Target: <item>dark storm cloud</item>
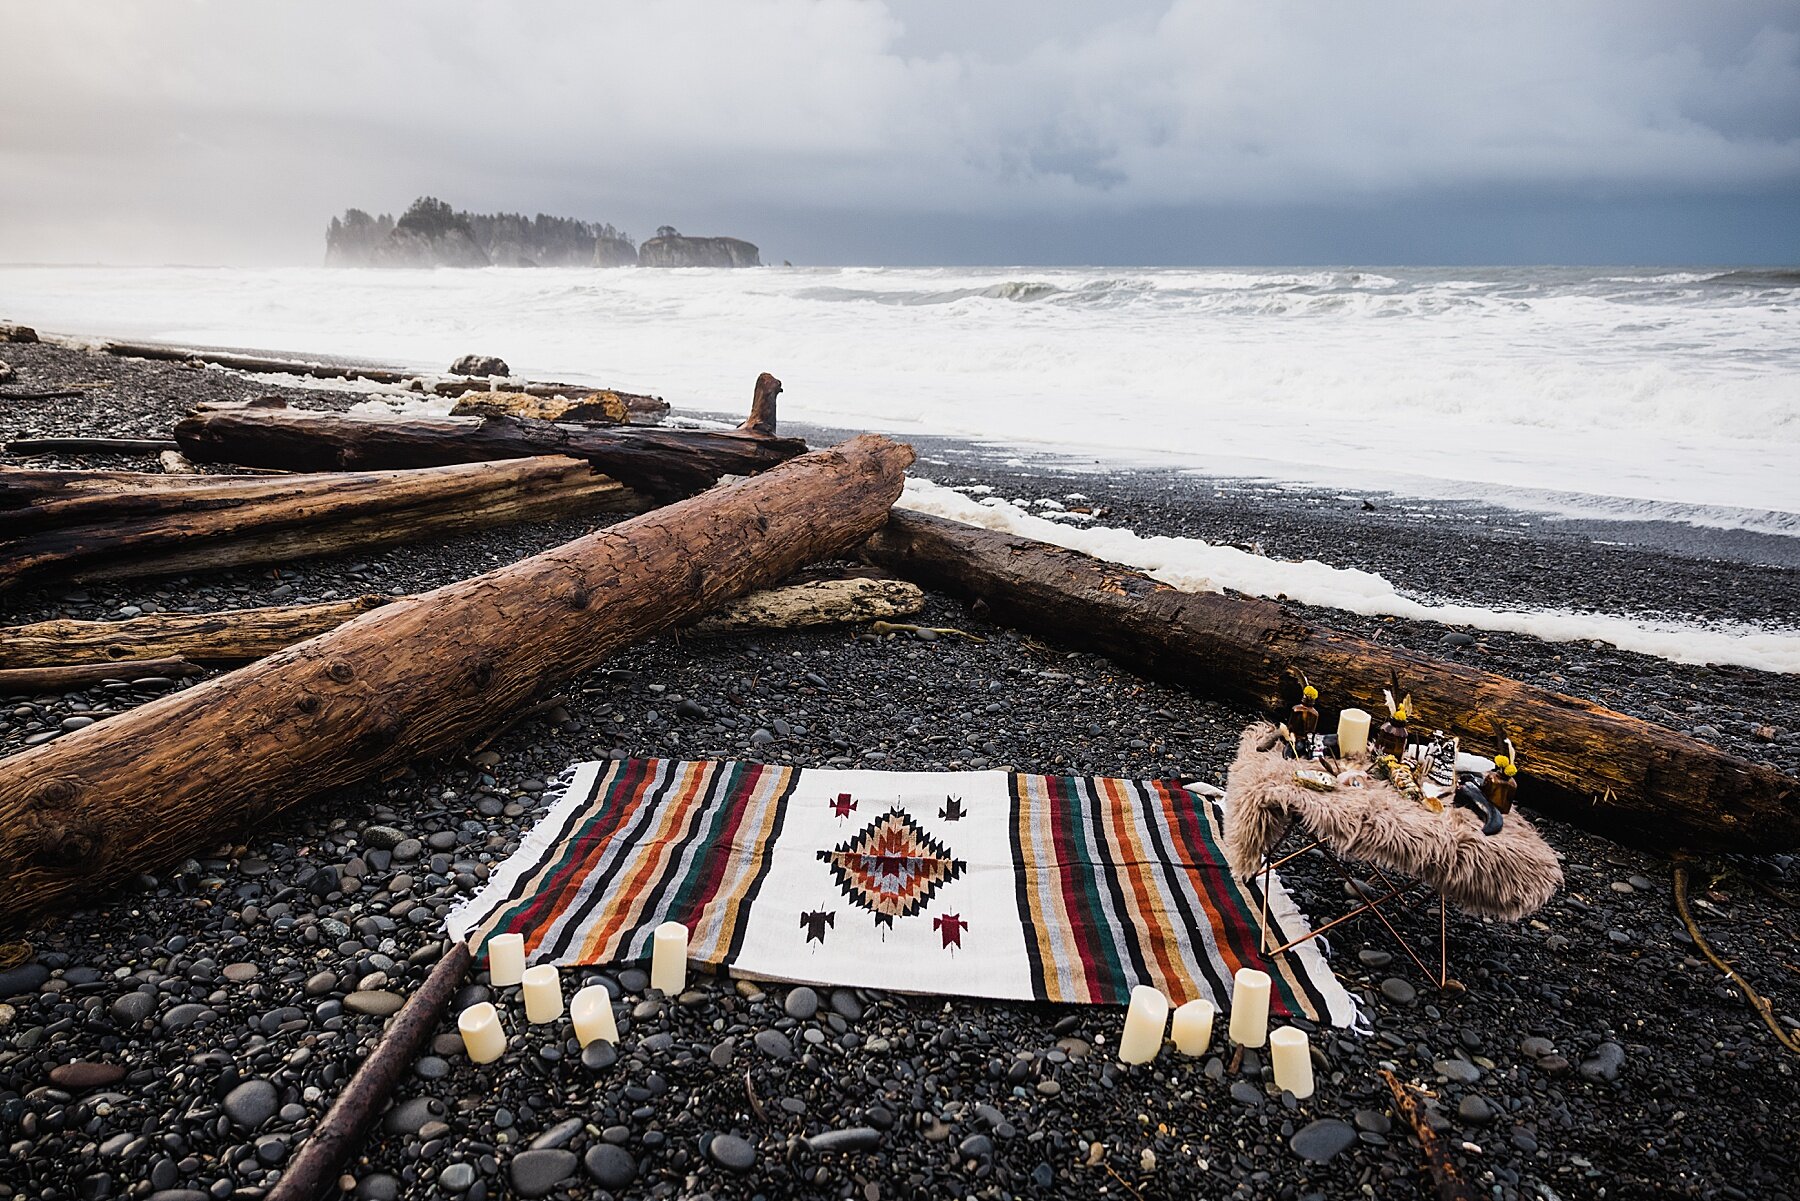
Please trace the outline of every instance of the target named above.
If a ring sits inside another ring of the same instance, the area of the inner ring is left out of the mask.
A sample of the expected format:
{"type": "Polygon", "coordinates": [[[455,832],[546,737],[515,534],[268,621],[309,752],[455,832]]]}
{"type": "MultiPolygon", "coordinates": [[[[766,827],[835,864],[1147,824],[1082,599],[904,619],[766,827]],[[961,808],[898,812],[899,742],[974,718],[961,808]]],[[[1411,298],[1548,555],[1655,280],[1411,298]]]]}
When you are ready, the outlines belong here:
{"type": "Polygon", "coordinates": [[[56,5],[0,0],[13,54],[0,85],[0,260],[316,261],[324,219],[349,204],[394,210],[426,191],[471,208],[539,209],[613,221],[641,234],[662,221],[742,233],[793,259],[1138,261],[1570,258],[1791,258],[1800,181],[1800,11],[1790,4],[1133,3],[1090,5],[1047,0],[594,4],[110,2],[56,5]]]}

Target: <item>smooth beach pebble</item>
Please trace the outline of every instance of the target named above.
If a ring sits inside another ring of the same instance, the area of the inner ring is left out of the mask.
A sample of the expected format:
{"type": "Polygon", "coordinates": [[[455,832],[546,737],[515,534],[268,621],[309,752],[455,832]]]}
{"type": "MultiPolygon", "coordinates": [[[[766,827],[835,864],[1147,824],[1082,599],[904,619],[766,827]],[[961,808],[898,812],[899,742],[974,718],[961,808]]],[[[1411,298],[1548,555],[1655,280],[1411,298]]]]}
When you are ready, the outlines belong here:
{"type": "Polygon", "coordinates": [[[747,1172],[755,1163],[756,1155],[755,1149],[747,1140],[731,1134],[717,1134],[707,1143],[707,1155],[720,1166],[737,1173],[747,1172]]]}
{"type": "Polygon", "coordinates": [[[1350,1125],[1337,1119],[1319,1119],[1295,1132],[1290,1142],[1291,1149],[1302,1158],[1317,1163],[1326,1163],[1356,1142],[1356,1130],[1350,1125]]]}
{"type": "Polygon", "coordinates": [[[522,1197],[537,1197],[545,1195],[574,1174],[579,1162],[574,1152],[560,1149],[535,1149],[523,1151],[514,1156],[509,1166],[509,1175],[514,1187],[522,1197]]]}
{"type": "Polygon", "coordinates": [[[604,1188],[615,1191],[625,1188],[633,1182],[637,1173],[637,1165],[632,1155],[621,1147],[608,1143],[599,1143],[590,1148],[584,1158],[584,1167],[591,1177],[604,1188]]]}

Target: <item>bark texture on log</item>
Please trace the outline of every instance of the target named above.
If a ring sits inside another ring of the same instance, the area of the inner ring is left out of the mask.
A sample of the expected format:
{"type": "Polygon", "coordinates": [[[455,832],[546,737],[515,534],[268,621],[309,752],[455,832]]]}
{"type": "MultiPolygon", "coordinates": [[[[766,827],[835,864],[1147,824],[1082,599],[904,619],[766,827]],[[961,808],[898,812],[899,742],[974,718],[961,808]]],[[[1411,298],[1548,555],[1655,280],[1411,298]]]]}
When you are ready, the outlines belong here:
{"type": "Polygon", "coordinates": [[[271,657],[11,757],[0,775],[0,933],[17,930],[59,905],[217,842],[223,830],[266,818],[304,798],[452,746],[498,720],[543,688],[586,672],[615,649],[684,623],[813,561],[850,551],[884,520],[912,457],[910,448],[873,435],[866,436],[638,517],[489,573],[382,607],[271,657]]]}
{"type": "Polygon", "coordinates": [[[0,511],[6,514],[7,536],[0,539],[0,589],[46,574],[89,579],[134,577],[288,560],[387,545],[499,525],[588,513],[637,511],[644,507],[641,497],[575,459],[548,457],[410,471],[236,477],[147,475],[157,485],[144,487],[116,472],[104,480],[52,480],[31,500],[19,475],[52,476],[58,473],[0,473],[0,511]]]}
{"type": "Polygon", "coordinates": [[[315,1201],[335,1188],[338,1172],[370,1132],[389,1098],[411,1070],[471,965],[472,954],[466,943],[457,942],[451,945],[383,1032],[375,1046],[267,1195],[267,1201],[315,1201]]]}
{"type": "Polygon", "coordinates": [[[452,407],[451,416],[488,418],[495,417],[518,417],[546,421],[614,425],[628,423],[630,413],[622,399],[615,394],[604,392],[590,393],[577,399],[533,396],[522,392],[469,392],[452,407]]]}
{"type": "Polygon", "coordinates": [[[395,598],[369,595],[348,600],[301,605],[228,610],[207,614],[160,613],[119,621],[53,620],[0,629],[0,669],[50,667],[72,663],[103,663],[174,656],[198,663],[234,664],[252,661],[336,627],[395,598]]]}
{"type": "Polygon", "coordinates": [[[866,559],[915,582],[984,601],[1001,621],[1109,655],[1143,671],[1266,713],[1281,707],[1284,673],[1304,672],[1331,710],[1353,706],[1384,715],[1381,691],[1395,672],[1416,699],[1415,729],[1442,728],[1491,753],[1501,726],[1520,745],[1522,799],[1533,807],[1615,838],[1651,846],[1766,851],[1800,847],[1800,782],[1684,735],[1584,700],[1307,624],[1274,602],[1232,595],[1182,592],[1132,570],[1054,546],[919,514],[897,512],[863,550],[866,559]]]}
{"type": "Polygon", "coordinates": [[[110,680],[128,681],[148,678],[196,675],[202,669],[182,657],[160,657],[127,660],[0,669],[0,695],[9,697],[68,692],[110,680]]]}
{"type": "Polygon", "coordinates": [[[223,462],[306,471],[409,468],[552,454],[588,459],[598,470],[659,501],[692,494],[728,475],[753,475],[806,451],[804,441],[773,436],[773,397],[749,423],[735,431],[576,426],[512,417],[495,417],[478,420],[443,418],[376,419],[264,405],[204,407],[177,424],[174,435],[183,452],[194,462],[223,462]]]}
{"type": "MultiPolygon", "coordinates": [[[[862,578],[806,582],[757,592],[701,620],[692,628],[695,633],[710,635],[724,634],[753,629],[791,629],[822,625],[853,623],[915,614],[925,606],[924,594],[918,587],[905,581],[862,578]]],[[[4,662],[4,639],[0,631],[0,662],[4,662]]]]}

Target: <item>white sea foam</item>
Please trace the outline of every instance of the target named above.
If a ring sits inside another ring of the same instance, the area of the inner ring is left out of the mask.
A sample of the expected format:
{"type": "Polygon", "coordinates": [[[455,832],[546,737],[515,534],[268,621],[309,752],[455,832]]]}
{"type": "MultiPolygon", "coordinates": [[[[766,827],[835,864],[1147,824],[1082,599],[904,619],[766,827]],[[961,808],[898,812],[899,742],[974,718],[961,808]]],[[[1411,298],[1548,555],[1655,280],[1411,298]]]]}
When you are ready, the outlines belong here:
{"type": "Polygon", "coordinates": [[[521,374],[656,392],[680,410],[742,411],[757,371],[771,370],[784,379],[783,416],[905,434],[941,434],[1061,452],[1093,462],[1161,464],[1319,484],[1484,500],[1553,512],[1691,522],[1795,535],[1800,519],[1800,274],[1785,271],[1355,270],[884,269],[363,271],[0,267],[0,315],[48,330],[363,358],[439,371],[462,352],[500,353],[521,374]]]}
{"type": "Polygon", "coordinates": [[[1138,569],[1167,584],[1188,591],[1233,591],[1376,616],[1393,616],[1532,636],[1552,642],[1603,641],[1624,650],[1691,664],[1728,664],[1782,673],[1800,673],[1800,631],[1779,631],[1747,626],[1707,625],[1563,610],[1513,610],[1418,599],[1402,594],[1383,575],[1358,569],[1334,567],[1317,560],[1282,561],[1194,538],[1140,535],[1128,529],[1102,526],[1075,528],[1030,513],[999,498],[977,499],[922,478],[910,476],[897,506],[1007,533],[1023,535],[1138,569]]]}

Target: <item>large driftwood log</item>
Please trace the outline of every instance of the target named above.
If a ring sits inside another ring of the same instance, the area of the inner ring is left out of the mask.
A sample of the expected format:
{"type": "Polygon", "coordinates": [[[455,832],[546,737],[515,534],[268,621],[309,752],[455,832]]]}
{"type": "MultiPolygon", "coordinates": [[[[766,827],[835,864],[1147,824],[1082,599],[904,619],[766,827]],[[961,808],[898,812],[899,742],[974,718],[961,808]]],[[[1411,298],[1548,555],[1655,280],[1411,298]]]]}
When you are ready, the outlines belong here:
{"type": "Polygon", "coordinates": [[[334,1189],[338,1171],[370,1133],[379,1114],[400,1082],[405,1079],[439,1022],[473,959],[467,943],[455,942],[445,952],[418,990],[409,998],[383,1032],[374,1047],[267,1195],[267,1201],[315,1201],[334,1189]]]}
{"type": "Polygon", "coordinates": [[[199,673],[200,668],[180,656],[64,665],[0,668],[0,695],[9,697],[68,692],[110,680],[126,681],[158,677],[186,676],[199,673]]]}
{"type": "Polygon", "coordinates": [[[86,473],[0,472],[0,513],[4,513],[6,536],[0,538],[0,589],[43,574],[72,575],[78,578],[120,578],[272,562],[381,546],[504,524],[601,512],[638,511],[642,498],[575,459],[548,457],[423,470],[249,477],[147,475],[133,481],[126,473],[105,473],[104,479],[84,479],[86,473]]]}
{"type": "Polygon", "coordinates": [[[396,598],[368,595],[348,600],[299,605],[230,610],[206,614],[160,613],[118,621],[53,620],[0,629],[0,669],[44,668],[74,663],[99,664],[157,657],[180,657],[197,663],[236,664],[252,661],[334,628],[396,598]]]}
{"type": "MultiPolygon", "coordinates": [[[[924,595],[917,586],[900,580],[863,577],[859,578],[809,581],[757,592],[699,621],[692,629],[697,634],[718,635],[753,629],[791,629],[874,620],[915,614],[924,607],[924,595]]],[[[3,633],[0,633],[0,656],[3,656],[3,633]]]]}
{"type": "Polygon", "coordinates": [[[166,452],[175,450],[177,445],[172,439],[141,439],[98,437],[45,437],[37,438],[14,439],[5,445],[9,453],[24,455],[53,454],[57,453],[134,455],[166,452]]]}
{"type": "Polygon", "coordinates": [[[0,934],[21,929],[49,910],[148,868],[217,843],[222,831],[264,819],[304,798],[449,747],[500,719],[546,686],[580,675],[616,649],[686,622],[815,560],[850,550],[880,524],[899,492],[911,449],[879,437],[866,436],[610,527],[501,569],[374,610],[336,629],[253,664],[9,758],[0,777],[0,934]]]}
{"type": "Polygon", "coordinates": [[[866,559],[915,582],[985,601],[1001,621],[1111,656],[1146,672],[1266,713],[1280,706],[1284,675],[1303,671],[1331,709],[1354,706],[1385,714],[1381,691],[1395,672],[1414,695],[1419,723],[1463,736],[1477,749],[1496,750],[1496,728],[1504,728],[1521,747],[1524,798],[1544,811],[1618,839],[1655,846],[1770,851],[1800,846],[1800,781],[1722,752],[1706,743],[1572,696],[1310,625],[1273,602],[1239,596],[1178,591],[1140,573],[1051,545],[917,514],[897,512],[864,549],[866,559]]]}
{"type": "Polygon", "coordinates": [[[766,373],[758,380],[753,414],[738,430],[726,431],[563,425],[522,418],[369,418],[261,404],[205,407],[178,423],[174,432],[182,451],[194,462],[223,462],[306,471],[407,468],[554,454],[585,458],[600,471],[657,500],[692,494],[726,475],[751,475],[804,452],[805,442],[774,435],[774,400],[781,384],[766,373]]]}

